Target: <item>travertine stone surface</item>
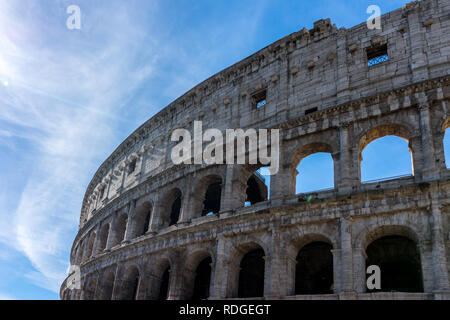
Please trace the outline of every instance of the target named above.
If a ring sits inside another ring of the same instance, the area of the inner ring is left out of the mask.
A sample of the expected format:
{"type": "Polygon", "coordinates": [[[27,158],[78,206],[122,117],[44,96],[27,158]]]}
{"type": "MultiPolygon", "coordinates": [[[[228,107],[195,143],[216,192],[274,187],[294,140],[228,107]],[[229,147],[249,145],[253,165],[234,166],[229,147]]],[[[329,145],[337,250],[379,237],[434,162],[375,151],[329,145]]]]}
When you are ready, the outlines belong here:
{"type": "Polygon", "coordinates": [[[197,85],[146,122],[125,140],[100,167],[89,184],[83,201],[79,229],[71,251],[70,264],[81,266],[82,290],[67,290],[64,282],[61,288],[61,299],[123,299],[130,277],[139,276],[138,299],[157,298],[163,271],[170,265],[169,300],[190,297],[197,264],[208,255],[212,258],[210,297],[219,299],[236,297],[240,259],[252,248],[261,247],[265,254],[264,297],[269,298],[308,299],[448,299],[450,295],[450,171],[446,169],[443,145],[444,131],[450,124],[450,2],[446,0],[425,0],[414,2],[382,16],[382,30],[368,30],[365,22],[349,29],[338,28],[327,19],[317,21],[311,30],[304,28],[274,43],[197,85]],[[280,171],[271,177],[270,200],[244,207],[246,178],[250,169],[243,165],[174,165],[170,159],[171,142],[169,132],[181,126],[192,131],[194,119],[203,121],[203,128],[279,128],[281,133],[280,171]],[[423,293],[367,293],[365,287],[365,250],[372,241],[387,235],[401,235],[413,240],[419,248],[423,279],[423,293]],[[362,184],[360,177],[361,151],[372,141],[386,135],[395,135],[408,140],[413,162],[413,176],[362,184]],[[300,248],[314,240],[325,241],[332,245],[334,285],[334,295],[295,295],[295,259],[300,248]],[[315,152],[329,152],[334,160],[334,189],[313,193],[311,202],[302,201],[305,195],[295,195],[296,166],[301,159],[315,152]],[[217,214],[201,217],[202,195],[211,179],[221,180],[221,211],[217,214]],[[368,68],[366,48],[382,43],[387,43],[389,60],[368,68]],[[178,224],[168,227],[170,209],[166,206],[181,192],[181,212],[178,224]],[[267,89],[267,104],[258,110],[252,106],[252,94],[262,88],[267,89]],[[135,237],[145,218],[147,211],[151,211],[148,231],[143,236],[135,237]],[[312,108],[319,110],[305,116],[305,111],[312,108]]]}

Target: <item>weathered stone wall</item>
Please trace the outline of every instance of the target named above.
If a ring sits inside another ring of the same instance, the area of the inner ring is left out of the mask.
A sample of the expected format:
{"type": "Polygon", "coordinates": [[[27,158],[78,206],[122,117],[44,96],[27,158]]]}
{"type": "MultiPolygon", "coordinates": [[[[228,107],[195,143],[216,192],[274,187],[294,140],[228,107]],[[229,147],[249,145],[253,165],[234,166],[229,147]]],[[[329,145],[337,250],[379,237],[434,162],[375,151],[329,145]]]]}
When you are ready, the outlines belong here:
{"type": "Polygon", "coordinates": [[[162,271],[170,265],[169,299],[187,298],[191,293],[196,264],[209,255],[212,259],[211,298],[236,298],[239,262],[245,252],[257,247],[265,251],[264,297],[322,298],[326,299],[345,298],[415,298],[424,299],[448,297],[450,269],[450,174],[445,165],[443,142],[445,129],[449,126],[450,76],[450,2],[442,0],[430,0],[412,3],[382,16],[382,30],[369,30],[364,23],[347,30],[331,24],[330,19],[317,21],[311,30],[303,29],[280,40],[206,80],[169,105],[129,136],[99,168],[87,189],[82,208],[79,231],[72,247],[71,264],[81,264],[83,290],[60,290],[63,299],[103,298],[111,293],[113,298],[122,298],[130,274],[140,274],[138,298],[156,298],[162,271]],[[170,130],[181,127],[192,130],[193,120],[203,120],[203,128],[279,128],[281,134],[280,171],[271,178],[270,200],[244,208],[246,180],[252,169],[242,165],[173,165],[170,159],[170,130]],[[403,235],[415,241],[420,248],[424,293],[365,293],[365,251],[370,242],[386,235],[403,235]],[[412,154],[413,176],[362,185],[360,175],[361,151],[372,141],[386,135],[395,135],[407,140],[412,154]],[[325,241],[333,246],[334,295],[295,296],[295,261],[298,251],[310,241],[325,241]],[[313,193],[312,202],[303,201],[305,195],[295,195],[296,168],[301,159],[315,152],[329,152],[334,160],[334,189],[313,193]],[[221,209],[219,213],[201,217],[199,207],[208,182],[221,180],[221,209]],[[366,48],[387,43],[389,60],[368,68],[366,48]],[[177,224],[168,227],[168,204],[175,196],[174,189],[181,193],[181,213],[177,224]],[[143,236],[135,237],[144,210],[152,211],[148,230],[143,236]],[[252,105],[252,94],[266,88],[267,104],[259,110],[252,105]],[[312,108],[318,108],[315,112],[304,114],[312,108]]]}

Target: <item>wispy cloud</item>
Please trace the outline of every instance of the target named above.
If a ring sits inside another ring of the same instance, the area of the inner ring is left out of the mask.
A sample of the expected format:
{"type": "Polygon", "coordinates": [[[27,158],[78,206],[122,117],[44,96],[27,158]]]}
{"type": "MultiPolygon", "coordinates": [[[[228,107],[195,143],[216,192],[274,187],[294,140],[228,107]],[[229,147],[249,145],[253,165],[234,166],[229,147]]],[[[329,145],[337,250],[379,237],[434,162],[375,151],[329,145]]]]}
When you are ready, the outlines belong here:
{"type": "Polygon", "coordinates": [[[60,18],[52,18],[52,13],[36,7],[30,2],[11,2],[1,1],[0,6],[0,77],[9,83],[0,90],[0,122],[12,129],[0,129],[1,138],[13,137],[16,132],[28,132],[21,137],[30,140],[37,149],[32,164],[34,169],[22,191],[15,215],[6,223],[6,212],[1,212],[4,221],[1,239],[14,246],[28,257],[37,271],[31,273],[26,276],[38,285],[57,292],[66,270],[68,261],[67,252],[73,233],[67,233],[77,225],[81,199],[84,191],[82,187],[87,181],[92,170],[92,162],[112,148],[111,141],[115,141],[113,128],[120,123],[118,114],[130,95],[154,71],[151,64],[136,66],[134,62],[141,48],[145,35],[143,29],[145,25],[133,20],[133,15],[125,6],[84,6],[83,27],[89,31],[100,20],[104,22],[100,31],[88,35],[88,31],[72,31],[65,29],[65,17],[64,2],[58,3],[60,18]],[[36,18],[28,18],[17,14],[29,11],[31,5],[36,18]],[[38,18],[53,24],[53,30],[38,23],[38,18]],[[55,43],[52,37],[60,39],[55,43]]]}
{"type": "MultiPolygon", "coordinates": [[[[61,1],[42,4],[31,0],[16,2],[0,0],[0,147],[6,147],[12,155],[10,162],[24,161],[27,173],[11,213],[9,186],[0,186],[0,242],[21,251],[34,267],[23,277],[36,285],[57,292],[68,267],[68,253],[77,228],[82,198],[89,179],[98,166],[122,139],[164,105],[216,71],[243,57],[242,48],[246,48],[261,21],[264,7],[261,3],[255,11],[253,4],[236,10],[246,10],[241,17],[228,13],[233,21],[206,29],[198,26],[203,32],[184,32],[172,34],[170,30],[171,19],[163,19],[158,2],[130,1],[120,3],[107,1],[79,1],[82,12],[82,29],[72,31],[65,28],[66,8],[71,2],[61,1]]],[[[211,19],[219,21],[222,13],[219,9],[211,19]]],[[[11,173],[21,175],[21,171],[11,173]]]]}

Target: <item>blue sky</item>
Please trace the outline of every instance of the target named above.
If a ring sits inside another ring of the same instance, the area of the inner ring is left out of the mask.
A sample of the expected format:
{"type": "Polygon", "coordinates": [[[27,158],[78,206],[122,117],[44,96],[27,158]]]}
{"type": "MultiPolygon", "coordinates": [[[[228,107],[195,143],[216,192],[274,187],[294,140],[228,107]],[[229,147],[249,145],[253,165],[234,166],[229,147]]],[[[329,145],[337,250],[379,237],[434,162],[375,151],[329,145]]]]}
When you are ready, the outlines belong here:
{"type": "MultiPolygon", "coordinates": [[[[329,17],[339,27],[350,27],[367,20],[366,8],[371,4],[380,5],[382,13],[401,7],[406,1],[292,1],[182,1],[40,0],[0,1],[0,295],[0,299],[58,299],[59,287],[69,265],[69,251],[77,230],[82,199],[86,187],[97,168],[124,138],[155,113],[199,82],[284,36],[306,27],[311,28],[315,20],[329,17]],[[73,3],[81,8],[81,30],[66,29],[66,8],[73,3]]],[[[302,161],[300,171],[310,188],[320,189],[329,182],[327,162],[320,153],[302,161]]],[[[386,169],[385,176],[401,174],[396,169],[405,167],[401,157],[392,157],[388,167],[383,159],[368,165],[367,179],[377,178],[386,169]]],[[[384,146],[370,144],[365,151],[380,156],[380,150],[396,152],[404,147],[403,141],[387,141],[384,146]]]]}

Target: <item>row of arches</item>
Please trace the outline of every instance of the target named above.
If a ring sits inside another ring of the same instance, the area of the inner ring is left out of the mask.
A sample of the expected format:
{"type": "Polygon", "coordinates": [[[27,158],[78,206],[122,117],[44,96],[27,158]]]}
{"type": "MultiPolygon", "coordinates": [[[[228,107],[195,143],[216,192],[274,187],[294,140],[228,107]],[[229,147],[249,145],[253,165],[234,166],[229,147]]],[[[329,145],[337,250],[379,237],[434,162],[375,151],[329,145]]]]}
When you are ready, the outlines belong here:
{"type": "MultiPolygon", "coordinates": [[[[88,278],[84,285],[82,299],[120,299],[124,300],[145,299],[157,300],[174,299],[200,300],[210,298],[214,285],[214,273],[217,266],[216,256],[206,250],[198,249],[188,256],[177,261],[182,264],[177,266],[171,258],[161,258],[150,265],[148,270],[144,271],[142,265],[129,264],[123,269],[108,268],[100,278],[88,278]]],[[[365,252],[365,265],[378,265],[381,270],[381,289],[366,290],[366,292],[424,292],[422,272],[421,254],[416,240],[402,232],[382,234],[378,237],[369,237],[365,252]]],[[[286,275],[295,278],[288,281],[293,283],[292,295],[336,294],[334,285],[337,265],[334,260],[333,245],[325,236],[306,237],[311,240],[297,242],[302,244],[295,253],[294,272],[286,275]]],[[[265,249],[255,242],[242,244],[232,250],[226,266],[228,276],[226,298],[255,298],[264,296],[267,278],[267,261],[265,249]]]]}
{"type": "MultiPolygon", "coordinates": [[[[209,174],[195,182],[193,188],[189,186],[177,186],[165,192],[157,204],[156,210],[152,201],[139,206],[129,222],[128,212],[123,214],[114,221],[104,225],[99,233],[99,246],[94,250],[96,232],[91,232],[90,237],[81,240],[76,249],[75,258],[75,264],[93,256],[107,247],[114,247],[127,238],[134,239],[150,231],[156,232],[162,229],[179,223],[183,215],[192,218],[218,213],[221,209],[223,197],[230,197],[224,193],[224,174],[209,174]],[[129,232],[126,226],[132,221],[129,232]]],[[[357,155],[360,165],[358,174],[361,179],[386,178],[386,175],[414,175],[413,162],[414,158],[410,138],[412,134],[404,125],[390,124],[377,126],[367,131],[359,140],[357,155]],[[387,174],[383,176],[380,168],[388,168],[387,174]],[[371,164],[364,165],[364,161],[377,160],[371,164]],[[366,166],[369,172],[364,174],[366,166]]],[[[337,157],[343,157],[337,153],[336,148],[324,142],[310,142],[297,149],[289,159],[290,172],[289,183],[297,193],[304,193],[319,189],[335,188],[337,179],[342,179],[337,157]]],[[[241,206],[249,206],[270,199],[270,175],[264,173],[267,168],[256,165],[243,168],[238,183],[226,192],[237,193],[232,198],[234,208],[241,206]]],[[[449,144],[448,139],[444,138],[444,147],[449,144]]],[[[442,129],[446,130],[448,126],[446,121],[442,129]]]]}

